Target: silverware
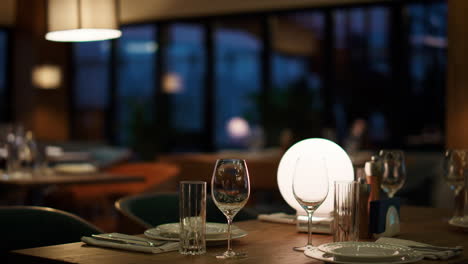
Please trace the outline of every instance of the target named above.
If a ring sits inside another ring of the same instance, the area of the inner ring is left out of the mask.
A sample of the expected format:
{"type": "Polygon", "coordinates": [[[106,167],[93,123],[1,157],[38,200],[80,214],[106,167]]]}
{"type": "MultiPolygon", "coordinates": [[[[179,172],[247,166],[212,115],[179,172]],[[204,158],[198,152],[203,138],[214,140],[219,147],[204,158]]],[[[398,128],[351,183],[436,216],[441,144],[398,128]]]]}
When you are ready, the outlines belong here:
{"type": "Polygon", "coordinates": [[[409,247],[416,250],[427,251],[462,251],[463,249],[463,247],[462,246],[452,247],[448,247],[430,246],[417,246],[411,245],[407,247],[409,247]]]}
{"type": "Polygon", "coordinates": [[[92,237],[96,239],[111,242],[133,245],[144,246],[155,247],[160,246],[168,242],[165,241],[155,242],[154,242],[146,240],[135,239],[129,238],[123,238],[114,236],[109,234],[110,235],[97,235],[93,234],[92,237]]]}

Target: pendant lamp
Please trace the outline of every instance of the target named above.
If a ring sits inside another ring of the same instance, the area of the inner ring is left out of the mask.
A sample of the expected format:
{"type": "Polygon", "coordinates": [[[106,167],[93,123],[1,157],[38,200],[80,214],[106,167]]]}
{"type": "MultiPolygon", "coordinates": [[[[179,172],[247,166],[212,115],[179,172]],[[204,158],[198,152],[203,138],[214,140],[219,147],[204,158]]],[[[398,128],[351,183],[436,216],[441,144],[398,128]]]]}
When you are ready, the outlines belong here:
{"type": "Polygon", "coordinates": [[[104,40],[117,38],[121,36],[121,32],[118,28],[117,13],[117,4],[116,0],[48,0],[48,32],[45,36],[46,40],[62,42],[79,42],[104,40]]]}

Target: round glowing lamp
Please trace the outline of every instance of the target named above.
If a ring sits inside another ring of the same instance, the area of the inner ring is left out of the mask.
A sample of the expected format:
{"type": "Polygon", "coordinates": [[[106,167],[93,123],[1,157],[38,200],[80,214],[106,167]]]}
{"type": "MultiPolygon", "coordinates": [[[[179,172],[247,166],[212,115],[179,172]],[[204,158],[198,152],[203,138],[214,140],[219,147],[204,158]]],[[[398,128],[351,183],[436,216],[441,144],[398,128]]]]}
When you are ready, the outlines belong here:
{"type": "MultiPolygon", "coordinates": [[[[333,210],[334,188],[334,181],[350,181],[354,180],[354,171],[352,163],[348,155],[342,148],[332,141],[320,138],[312,138],[300,141],[289,148],[282,157],[278,167],[277,178],[279,189],[282,196],[289,205],[296,210],[298,214],[305,214],[304,210],[296,200],[293,194],[292,186],[293,178],[296,162],[299,157],[308,157],[319,162],[324,158],[326,163],[329,182],[328,188],[329,188],[328,196],[320,207],[315,211],[314,216],[321,216],[326,217],[330,215],[333,210]]],[[[324,188],[324,186],[315,185],[309,190],[312,192],[316,191],[320,188],[324,188]]],[[[310,180],[313,184],[314,178],[314,171],[310,171],[310,180]]]]}

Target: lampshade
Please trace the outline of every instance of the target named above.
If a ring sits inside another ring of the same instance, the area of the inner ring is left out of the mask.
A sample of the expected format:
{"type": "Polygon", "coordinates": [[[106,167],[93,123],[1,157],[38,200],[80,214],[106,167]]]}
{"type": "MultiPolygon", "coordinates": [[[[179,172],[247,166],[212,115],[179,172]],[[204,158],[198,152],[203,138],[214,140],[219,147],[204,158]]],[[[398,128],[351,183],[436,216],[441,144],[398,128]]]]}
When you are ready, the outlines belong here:
{"type": "MultiPolygon", "coordinates": [[[[312,138],[303,140],[295,144],[287,150],[281,159],[278,169],[277,175],[277,179],[280,192],[286,202],[300,214],[305,214],[304,210],[296,200],[293,194],[292,185],[294,171],[297,159],[300,157],[310,157],[314,160],[319,161],[324,158],[326,162],[329,182],[328,186],[329,190],[327,197],[320,207],[315,211],[314,216],[328,216],[333,210],[334,189],[333,185],[334,181],[345,181],[354,179],[354,172],[352,163],[349,157],[343,149],[335,143],[326,139],[316,138],[312,138]]],[[[319,188],[323,188],[323,186],[311,184],[315,187],[310,189],[312,193],[319,188]]],[[[314,172],[310,171],[310,182],[314,183],[314,172]]]]}
{"type": "Polygon", "coordinates": [[[48,0],[48,32],[45,37],[48,40],[62,42],[75,42],[103,40],[117,38],[121,36],[121,32],[118,28],[117,15],[117,7],[116,0],[48,0]]]}

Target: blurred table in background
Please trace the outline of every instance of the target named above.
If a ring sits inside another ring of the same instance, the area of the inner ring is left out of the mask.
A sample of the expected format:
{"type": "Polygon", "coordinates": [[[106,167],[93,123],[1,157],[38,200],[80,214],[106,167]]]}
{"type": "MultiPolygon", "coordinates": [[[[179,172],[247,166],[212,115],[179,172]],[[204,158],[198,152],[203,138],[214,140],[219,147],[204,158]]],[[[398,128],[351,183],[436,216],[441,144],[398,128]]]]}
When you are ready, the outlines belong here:
{"type": "Polygon", "coordinates": [[[201,180],[210,183],[215,163],[217,159],[234,158],[246,160],[249,172],[251,188],[252,190],[269,191],[278,189],[277,184],[277,171],[283,152],[278,149],[267,150],[255,152],[237,151],[223,151],[215,153],[191,153],[169,154],[158,156],[159,161],[178,165],[180,169],[178,177],[178,181],[185,180],[201,180]]]}

